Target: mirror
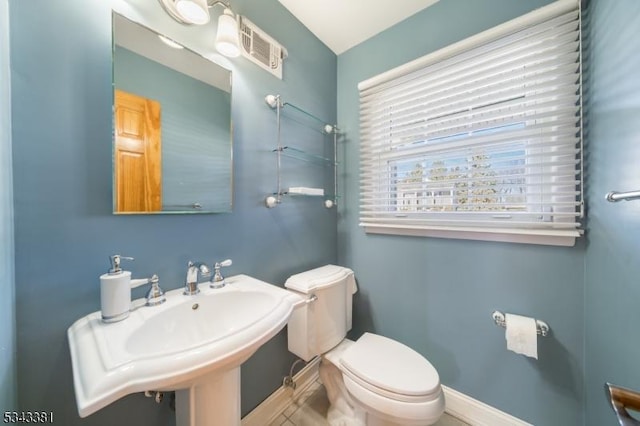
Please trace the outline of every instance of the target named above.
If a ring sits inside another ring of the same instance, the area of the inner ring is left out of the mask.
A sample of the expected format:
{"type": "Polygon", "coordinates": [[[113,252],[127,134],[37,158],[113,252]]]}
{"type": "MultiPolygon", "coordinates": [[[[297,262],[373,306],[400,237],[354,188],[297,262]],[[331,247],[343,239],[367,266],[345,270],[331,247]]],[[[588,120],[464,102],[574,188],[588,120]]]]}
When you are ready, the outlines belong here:
{"type": "Polygon", "coordinates": [[[114,12],[113,17],[113,52],[114,122],[113,133],[113,209],[115,214],[198,213],[230,212],[232,207],[231,72],[177,43],[172,48],[170,39],[161,40],[161,35],[114,12]]]}

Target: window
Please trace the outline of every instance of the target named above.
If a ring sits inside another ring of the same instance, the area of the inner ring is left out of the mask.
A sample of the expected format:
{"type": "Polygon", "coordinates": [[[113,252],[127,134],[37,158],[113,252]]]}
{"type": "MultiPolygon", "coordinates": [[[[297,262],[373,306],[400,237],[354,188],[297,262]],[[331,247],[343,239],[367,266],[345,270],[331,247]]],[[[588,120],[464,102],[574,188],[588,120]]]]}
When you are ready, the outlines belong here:
{"type": "Polygon", "coordinates": [[[517,19],[388,72],[360,84],[361,160],[361,224],[367,232],[513,241],[557,245],[573,245],[580,232],[580,222],[583,212],[582,198],[580,12],[576,0],[561,0],[517,19]]]}

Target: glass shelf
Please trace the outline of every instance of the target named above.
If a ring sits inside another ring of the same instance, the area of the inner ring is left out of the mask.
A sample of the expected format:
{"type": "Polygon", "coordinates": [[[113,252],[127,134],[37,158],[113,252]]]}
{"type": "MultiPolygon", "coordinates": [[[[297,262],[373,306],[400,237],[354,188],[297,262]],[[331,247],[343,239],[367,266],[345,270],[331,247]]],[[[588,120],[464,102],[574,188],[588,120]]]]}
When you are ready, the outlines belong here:
{"type": "Polygon", "coordinates": [[[289,107],[294,110],[298,112],[304,116],[312,120],[314,124],[318,124],[321,126],[320,129],[323,132],[328,134],[333,132],[335,130],[335,126],[330,124],[326,121],[321,119],[316,116],[297,106],[288,102],[285,102],[282,104],[283,108],[289,107]]]}
{"type": "Polygon", "coordinates": [[[291,193],[287,191],[284,191],[279,194],[276,192],[271,193],[274,196],[286,196],[298,198],[321,198],[325,200],[331,200],[337,202],[342,196],[331,194],[326,193],[322,195],[308,194],[295,193],[291,193]]]}
{"type": "Polygon", "coordinates": [[[302,150],[289,146],[284,146],[281,148],[276,148],[271,151],[276,153],[279,151],[282,155],[299,160],[318,164],[328,166],[334,165],[336,164],[333,160],[319,155],[313,154],[308,153],[302,150]]]}
{"type": "Polygon", "coordinates": [[[286,196],[290,196],[296,198],[309,198],[322,199],[325,208],[330,209],[336,207],[338,203],[339,196],[331,194],[318,195],[306,194],[289,193],[285,191],[280,193],[275,192],[269,197],[265,201],[267,208],[272,208],[281,203],[282,197],[286,196]]]}

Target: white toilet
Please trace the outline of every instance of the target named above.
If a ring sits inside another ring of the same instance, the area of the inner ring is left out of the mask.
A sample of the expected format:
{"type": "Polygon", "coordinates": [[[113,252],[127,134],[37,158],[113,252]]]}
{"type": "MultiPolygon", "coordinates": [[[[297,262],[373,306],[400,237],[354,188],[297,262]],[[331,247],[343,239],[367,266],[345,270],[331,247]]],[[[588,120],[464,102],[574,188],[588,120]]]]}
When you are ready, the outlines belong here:
{"type": "Polygon", "coordinates": [[[357,289],[353,270],[333,265],[327,265],[322,267],[291,276],[285,284],[286,288],[304,295],[308,303],[294,311],[288,324],[288,350],[307,362],[321,354],[320,377],[326,389],[330,405],[328,420],[331,425],[406,426],[424,426],[434,424],[444,412],[445,402],[437,371],[423,356],[405,345],[388,338],[367,332],[355,342],[344,338],[352,325],[352,298],[357,289]]]}

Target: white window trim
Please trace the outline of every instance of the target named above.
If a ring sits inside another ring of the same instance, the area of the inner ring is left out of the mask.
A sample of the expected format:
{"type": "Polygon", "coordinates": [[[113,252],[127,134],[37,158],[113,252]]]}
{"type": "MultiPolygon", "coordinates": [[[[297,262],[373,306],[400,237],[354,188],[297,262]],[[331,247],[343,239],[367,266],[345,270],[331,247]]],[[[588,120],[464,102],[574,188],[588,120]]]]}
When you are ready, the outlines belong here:
{"type": "MultiPolygon", "coordinates": [[[[477,227],[433,226],[425,225],[360,223],[367,234],[375,234],[410,236],[490,241],[559,246],[574,246],[576,239],[585,233],[582,229],[540,229],[477,227]]],[[[526,27],[546,20],[552,17],[580,8],[580,0],[559,0],[551,4],[478,34],[359,83],[357,88],[361,91],[382,84],[462,53],[474,47],[485,44],[526,27]]],[[[580,178],[582,191],[584,191],[583,172],[581,169],[580,178]]],[[[581,152],[580,169],[583,167],[583,153],[581,152]]],[[[582,114],[582,106],[579,113],[582,114]]]]}
{"type": "Polygon", "coordinates": [[[401,225],[381,225],[361,224],[367,234],[375,234],[438,238],[472,240],[529,244],[570,247],[575,245],[576,238],[581,235],[580,231],[569,230],[563,231],[557,231],[553,234],[546,233],[542,230],[504,229],[461,227],[440,227],[401,225]]]}

